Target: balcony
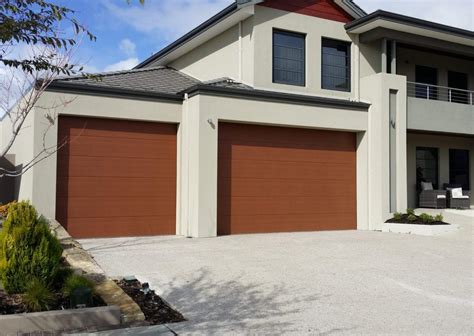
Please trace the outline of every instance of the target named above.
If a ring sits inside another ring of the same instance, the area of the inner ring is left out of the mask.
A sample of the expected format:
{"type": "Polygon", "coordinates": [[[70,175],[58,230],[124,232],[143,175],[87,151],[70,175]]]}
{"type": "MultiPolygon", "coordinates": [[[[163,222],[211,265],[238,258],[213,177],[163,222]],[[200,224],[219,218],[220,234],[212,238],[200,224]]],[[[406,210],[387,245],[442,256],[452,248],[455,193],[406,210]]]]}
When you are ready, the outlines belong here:
{"type": "Polygon", "coordinates": [[[408,97],[421,98],[419,99],[442,101],[446,102],[473,105],[474,103],[474,91],[464,90],[460,89],[441,86],[437,86],[428,84],[412,82],[407,82],[407,93],[408,97]]]}
{"type": "Polygon", "coordinates": [[[408,129],[423,131],[449,133],[463,135],[474,135],[474,91],[464,90],[454,88],[411,82],[407,82],[407,114],[408,129]]]}

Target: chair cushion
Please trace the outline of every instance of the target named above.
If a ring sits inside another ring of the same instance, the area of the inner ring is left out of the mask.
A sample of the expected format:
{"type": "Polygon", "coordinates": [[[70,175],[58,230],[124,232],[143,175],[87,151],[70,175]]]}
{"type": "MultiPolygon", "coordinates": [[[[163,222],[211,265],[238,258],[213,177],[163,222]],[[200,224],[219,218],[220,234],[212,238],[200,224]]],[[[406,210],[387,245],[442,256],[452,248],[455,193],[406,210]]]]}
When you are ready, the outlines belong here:
{"type": "MultiPolygon", "coordinates": [[[[461,198],[465,198],[462,191],[462,188],[453,188],[451,191],[452,198],[456,198],[454,199],[461,198]]],[[[469,198],[468,196],[465,197],[469,198]]]]}
{"type": "Polygon", "coordinates": [[[432,182],[421,182],[421,186],[422,190],[433,190],[433,187],[432,182]]]}

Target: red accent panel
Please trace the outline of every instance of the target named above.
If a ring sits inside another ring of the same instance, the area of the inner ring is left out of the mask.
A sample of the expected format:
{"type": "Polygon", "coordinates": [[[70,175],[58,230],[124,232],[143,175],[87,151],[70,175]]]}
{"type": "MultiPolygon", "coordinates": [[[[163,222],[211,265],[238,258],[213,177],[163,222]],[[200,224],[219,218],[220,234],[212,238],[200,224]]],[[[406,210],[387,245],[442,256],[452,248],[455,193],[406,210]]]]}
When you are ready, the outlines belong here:
{"type": "Polygon", "coordinates": [[[336,21],[347,23],[355,20],[349,14],[331,0],[268,0],[260,5],[277,9],[321,18],[336,21]]]}

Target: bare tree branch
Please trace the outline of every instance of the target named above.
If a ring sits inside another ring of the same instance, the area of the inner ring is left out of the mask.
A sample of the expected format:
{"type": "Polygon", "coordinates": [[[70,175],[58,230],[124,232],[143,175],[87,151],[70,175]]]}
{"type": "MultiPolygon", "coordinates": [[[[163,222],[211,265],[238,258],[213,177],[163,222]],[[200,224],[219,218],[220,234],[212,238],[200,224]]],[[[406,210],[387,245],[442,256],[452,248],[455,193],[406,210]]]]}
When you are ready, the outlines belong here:
{"type": "MultiPolygon", "coordinates": [[[[7,169],[4,167],[0,167],[0,178],[7,176],[13,177],[20,176],[28,171],[35,165],[54,154],[61,148],[67,144],[68,139],[58,141],[56,144],[48,146],[46,142],[47,135],[50,131],[57,121],[58,111],[72,102],[75,98],[66,99],[61,97],[47,106],[43,106],[39,104],[40,99],[51,83],[60,76],[56,71],[49,71],[25,72],[19,69],[9,68],[5,72],[9,71],[2,79],[0,89],[0,108],[4,110],[5,118],[9,119],[1,121],[10,123],[10,133],[8,139],[0,150],[0,158],[4,158],[11,151],[21,132],[25,130],[25,125],[31,113],[42,113],[42,116],[47,124],[42,135],[42,144],[41,149],[34,153],[32,158],[25,162],[15,170],[7,169]],[[12,99],[18,99],[17,103],[12,106],[12,99]]],[[[59,67],[65,64],[72,64],[71,58],[75,48],[69,48],[65,54],[59,54],[57,50],[52,50],[50,46],[35,46],[31,48],[30,52],[36,55],[40,55],[44,58],[48,58],[51,63],[59,67]]],[[[4,127],[4,131],[8,131],[7,127],[4,127]]]]}

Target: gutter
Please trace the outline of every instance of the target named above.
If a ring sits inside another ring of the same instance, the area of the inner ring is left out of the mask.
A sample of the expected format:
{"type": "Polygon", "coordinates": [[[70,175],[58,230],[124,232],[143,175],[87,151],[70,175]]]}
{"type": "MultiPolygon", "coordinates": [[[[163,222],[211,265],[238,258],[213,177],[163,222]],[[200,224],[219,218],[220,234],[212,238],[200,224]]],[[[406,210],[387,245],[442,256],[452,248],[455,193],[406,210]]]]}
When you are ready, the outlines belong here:
{"type": "Polygon", "coordinates": [[[55,92],[59,92],[97,95],[110,96],[121,98],[137,98],[149,100],[165,100],[182,103],[183,98],[182,95],[176,94],[159,93],[141,90],[134,90],[119,88],[94,86],[67,82],[53,82],[47,87],[46,91],[55,92]]]}
{"type": "Polygon", "coordinates": [[[370,104],[362,102],[358,102],[333,98],[322,97],[294,94],[252,89],[239,89],[198,84],[184,91],[190,98],[200,94],[207,94],[248,99],[288,102],[298,104],[303,104],[343,108],[357,109],[363,111],[367,111],[370,106],[370,104]]]}
{"type": "Polygon", "coordinates": [[[176,94],[157,93],[140,90],[133,90],[117,88],[91,87],[90,85],[66,83],[59,83],[53,82],[45,91],[95,95],[100,96],[107,96],[119,98],[131,98],[157,101],[155,100],[163,101],[164,100],[181,104],[184,100],[200,94],[206,94],[229,97],[291,103],[342,108],[356,109],[362,111],[367,111],[371,104],[367,103],[333,98],[295,94],[253,89],[249,89],[222,87],[203,84],[198,84],[191,87],[176,94]]]}

